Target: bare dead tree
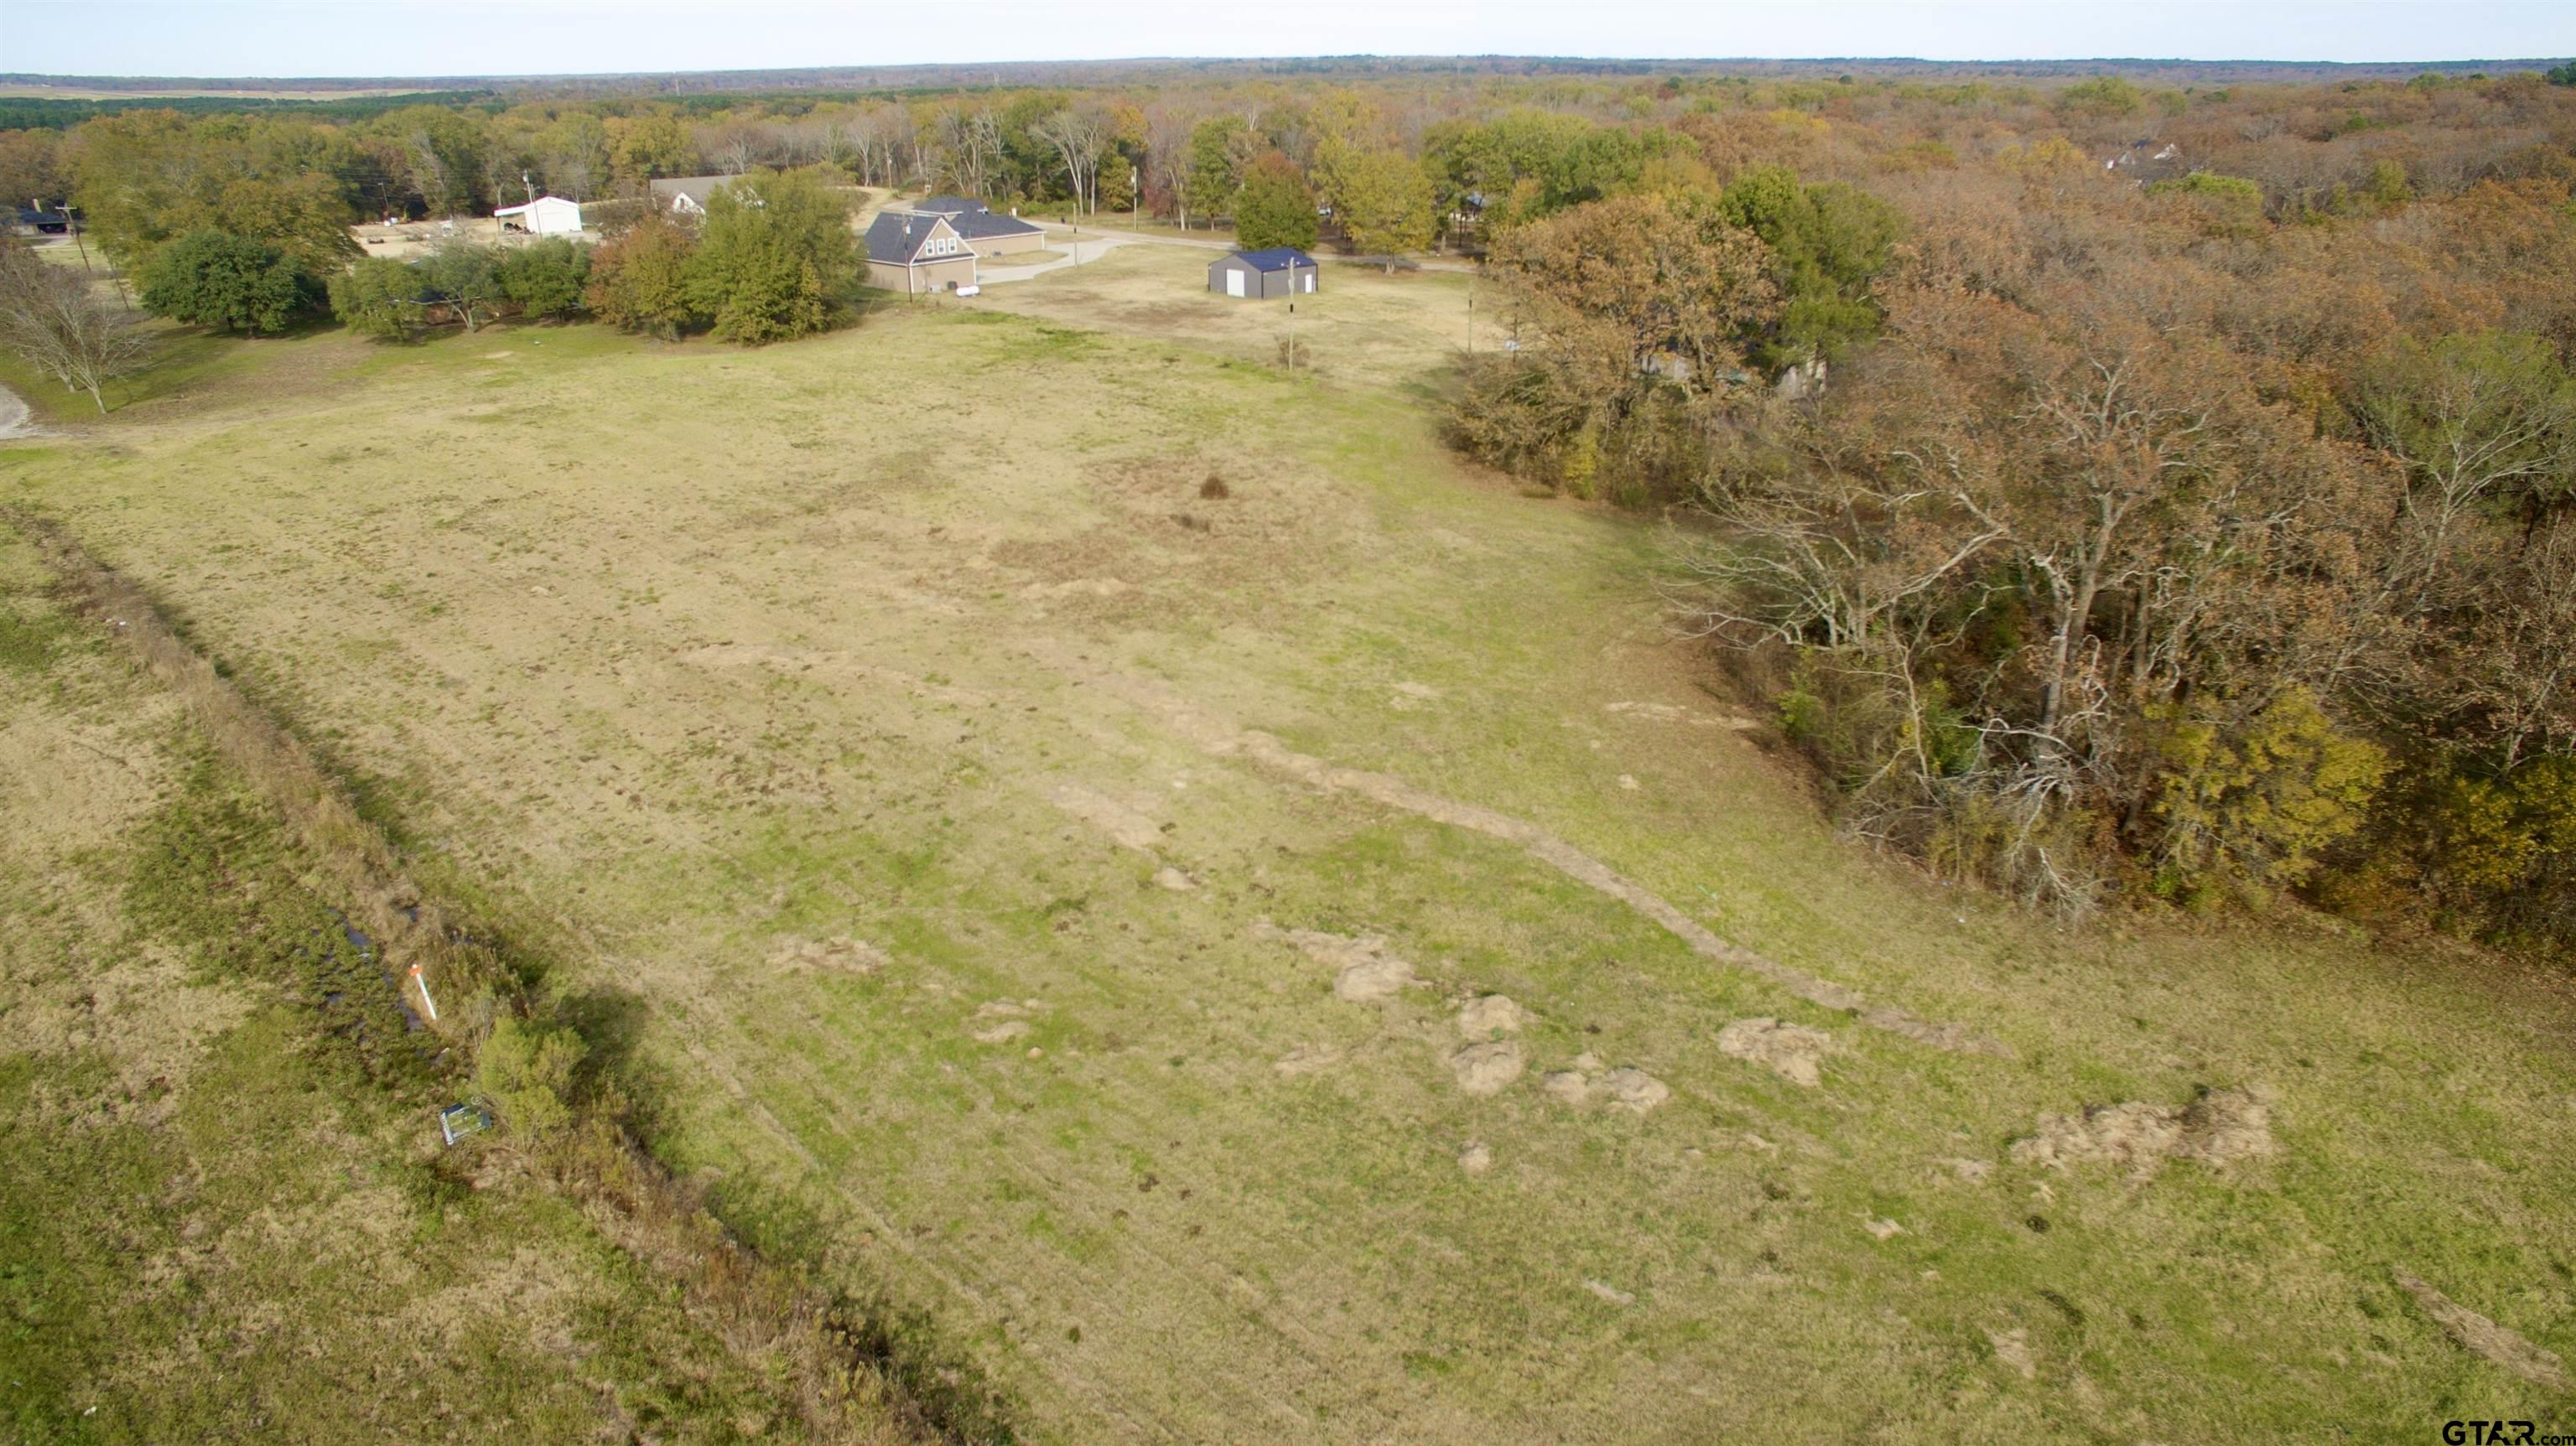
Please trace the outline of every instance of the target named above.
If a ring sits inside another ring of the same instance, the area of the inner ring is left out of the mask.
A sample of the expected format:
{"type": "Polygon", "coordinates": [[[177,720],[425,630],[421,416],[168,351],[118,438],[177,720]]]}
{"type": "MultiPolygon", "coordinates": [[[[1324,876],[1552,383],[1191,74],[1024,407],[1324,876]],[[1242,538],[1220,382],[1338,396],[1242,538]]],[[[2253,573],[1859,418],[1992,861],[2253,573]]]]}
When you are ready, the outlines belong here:
{"type": "Polygon", "coordinates": [[[86,275],[51,265],[15,247],[0,252],[0,346],[74,391],[87,392],[104,415],[103,386],[140,368],[149,358],[149,342],[126,311],[100,300],[86,275]]]}
{"type": "Polygon", "coordinates": [[[1094,107],[1061,109],[1037,123],[1031,133],[1055,147],[1066,172],[1078,211],[1096,211],[1097,171],[1110,131],[1108,116],[1094,107]]]}
{"type": "Polygon", "coordinates": [[[982,197],[988,188],[991,163],[1002,147],[998,116],[988,107],[969,108],[958,106],[940,114],[939,137],[945,169],[961,194],[982,197]]]}

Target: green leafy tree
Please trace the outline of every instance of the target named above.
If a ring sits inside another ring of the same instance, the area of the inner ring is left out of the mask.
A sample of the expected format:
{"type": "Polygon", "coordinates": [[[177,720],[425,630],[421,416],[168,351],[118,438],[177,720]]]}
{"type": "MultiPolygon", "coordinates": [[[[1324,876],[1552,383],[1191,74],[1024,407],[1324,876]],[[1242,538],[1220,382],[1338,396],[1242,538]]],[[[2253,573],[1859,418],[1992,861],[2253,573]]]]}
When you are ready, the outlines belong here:
{"type": "Polygon", "coordinates": [[[1284,156],[1272,151],[1257,159],[1247,170],[1235,210],[1236,230],[1240,245],[1248,250],[1281,247],[1311,248],[1316,242],[1318,225],[1315,201],[1301,172],[1284,156]]]}
{"type": "Polygon", "coordinates": [[[688,128],[677,115],[664,109],[644,113],[610,117],[606,122],[606,139],[612,178],[621,186],[639,188],[652,177],[692,174],[701,161],[688,128]]]}
{"type": "Polygon", "coordinates": [[[487,152],[492,142],[478,114],[441,106],[419,105],[391,112],[374,124],[375,132],[397,147],[411,185],[432,214],[454,215],[488,208],[490,195],[487,152]]]}
{"type": "Polygon", "coordinates": [[[552,237],[509,251],[499,264],[499,279],[504,296],[529,317],[552,317],[570,313],[581,306],[592,260],[587,249],[561,237],[552,237]]]}
{"type": "Polygon", "coordinates": [[[84,124],[66,149],[74,198],[83,209],[87,230],[119,265],[138,273],[160,248],[192,232],[212,230],[266,242],[289,254],[309,275],[326,276],[360,252],[347,230],[370,163],[365,149],[338,132],[305,122],[241,116],[183,117],[171,111],[150,111],[101,117],[84,124]]]}
{"type": "Polygon", "coordinates": [[[1189,166],[1185,184],[1188,203],[1207,216],[1230,215],[1236,203],[1246,165],[1259,148],[1259,140],[1239,116],[1225,116],[1200,123],[1189,134],[1189,166]]]}
{"type": "Polygon", "coordinates": [[[2144,93],[2130,81],[2116,75],[2101,75],[2069,85],[2059,92],[2056,98],[2056,107],[2068,115],[2105,119],[2130,114],[2139,109],[2144,101],[2144,93]]]}
{"type": "Polygon", "coordinates": [[[256,239],[207,230],[194,232],[160,249],[142,270],[139,298],[145,310],[183,322],[249,334],[282,332],[312,302],[311,288],[291,258],[275,246],[256,239]]]}
{"type": "Polygon", "coordinates": [[[750,345],[789,339],[825,329],[831,318],[831,298],[854,278],[857,253],[844,202],[812,171],[760,173],[711,197],[687,285],[691,306],[711,319],[717,337],[750,345]]]}
{"type": "Polygon", "coordinates": [[[1766,365],[1783,366],[1817,358],[1838,359],[1850,346],[1876,335],[1882,318],[1871,287],[1891,262],[1903,226],[1900,216],[1887,204],[1851,187],[1835,184],[1805,185],[1786,167],[1758,167],[1723,189],[1715,213],[1728,226],[1752,232],[1769,248],[1771,275],[1783,304],[1755,350],[1766,365]]]}
{"type": "Polygon", "coordinates": [[[1360,152],[1345,159],[1342,170],[1343,193],[1338,214],[1358,252],[1387,258],[1387,269],[1392,272],[1395,255],[1426,248],[1434,235],[1433,185],[1421,166],[1395,151],[1360,152]]]}
{"type": "Polygon", "coordinates": [[[469,333],[478,330],[481,322],[494,314],[507,295],[502,276],[500,248],[459,241],[443,245],[414,268],[431,291],[456,313],[469,333]]]}
{"type": "Polygon", "coordinates": [[[2548,69],[2544,74],[2549,84],[2560,86],[2576,87],[2576,61],[2570,61],[2548,69]]]}
{"type": "Polygon", "coordinates": [[[422,318],[419,296],[424,289],[422,277],[408,264],[381,257],[362,257],[346,270],[331,278],[327,290],[332,312],[352,333],[388,340],[408,339],[422,318]]]}
{"type": "Polygon", "coordinates": [[[591,311],[615,325],[669,339],[704,319],[692,300],[690,276],[698,242],[690,231],[655,211],[618,239],[603,244],[592,256],[585,298],[591,311]]]}

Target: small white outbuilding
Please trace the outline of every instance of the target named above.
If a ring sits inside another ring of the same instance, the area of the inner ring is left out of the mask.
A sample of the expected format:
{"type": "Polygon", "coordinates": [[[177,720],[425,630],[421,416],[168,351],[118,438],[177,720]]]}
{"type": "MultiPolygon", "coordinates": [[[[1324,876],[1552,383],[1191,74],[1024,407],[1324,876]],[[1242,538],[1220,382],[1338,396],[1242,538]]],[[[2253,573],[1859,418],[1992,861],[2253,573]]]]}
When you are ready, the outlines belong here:
{"type": "Polygon", "coordinates": [[[581,205],[577,202],[547,194],[521,205],[497,209],[493,214],[506,228],[522,230],[535,235],[575,234],[582,230],[581,205]]]}

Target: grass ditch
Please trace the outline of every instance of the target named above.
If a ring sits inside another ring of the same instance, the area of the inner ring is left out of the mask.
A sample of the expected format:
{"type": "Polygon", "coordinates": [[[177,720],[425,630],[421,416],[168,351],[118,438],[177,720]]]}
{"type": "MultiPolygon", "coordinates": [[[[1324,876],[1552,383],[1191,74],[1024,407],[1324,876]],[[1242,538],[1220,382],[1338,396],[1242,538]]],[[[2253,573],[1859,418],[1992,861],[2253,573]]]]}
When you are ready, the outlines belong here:
{"type": "MultiPolygon", "coordinates": [[[[254,972],[270,959],[291,961],[290,991],[318,1005],[326,1049],[355,1063],[358,1078],[383,1086],[479,1088],[499,1117],[496,1160],[545,1184],[581,1211],[601,1236],[663,1279],[688,1321],[763,1374],[800,1417],[806,1439],[831,1442],[1003,1442],[1018,1439],[1010,1402],[943,1342],[925,1317],[886,1297],[821,1287],[808,1263],[758,1252],[719,1217],[703,1189],[663,1167],[641,1141],[614,1052],[593,1049],[579,1003],[548,996],[535,962],[491,926],[419,888],[388,839],[304,743],[184,640],[146,589],[102,563],[49,519],[0,507],[2,521],[36,545],[69,612],[108,633],[180,704],[210,755],[188,773],[176,801],[151,820],[125,905],[138,925],[203,943],[217,968],[254,972]],[[262,825],[249,798],[225,790],[211,773],[215,760],[273,812],[308,869],[286,886],[236,877],[262,825]]],[[[16,625],[0,642],[12,662],[42,663],[51,640],[16,625]]]]}

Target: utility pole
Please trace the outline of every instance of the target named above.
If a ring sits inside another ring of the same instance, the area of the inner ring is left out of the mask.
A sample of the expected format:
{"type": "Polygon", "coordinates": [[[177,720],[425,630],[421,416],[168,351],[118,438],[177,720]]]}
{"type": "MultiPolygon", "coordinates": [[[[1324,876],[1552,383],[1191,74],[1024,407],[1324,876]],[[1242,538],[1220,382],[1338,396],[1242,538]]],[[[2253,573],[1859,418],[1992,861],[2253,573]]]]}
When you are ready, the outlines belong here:
{"type": "Polygon", "coordinates": [[[1472,354],[1475,348],[1475,298],[1474,291],[1475,277],[1471,272],[1467,301],[1467,349],[1472,354]]]}
{"type": "Polygon", "coordinates": [[[1296,360],[1294,332],[1295,303],[1293,299],[1296,270],[1293,261],[1289,268],[1292,290],[1292,298],[1288,307],[1287,348],[1288,370],[1293,378],[1296,368],[1296,360]]]}
{"type": "Polygon", "coordinates": [[[522,177],[523,185],[526,189],[528,202],[533,205],[535,198],[532,181],[528,172],[523,170],[522,177]]]}

